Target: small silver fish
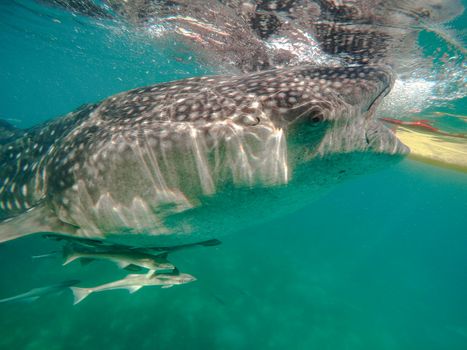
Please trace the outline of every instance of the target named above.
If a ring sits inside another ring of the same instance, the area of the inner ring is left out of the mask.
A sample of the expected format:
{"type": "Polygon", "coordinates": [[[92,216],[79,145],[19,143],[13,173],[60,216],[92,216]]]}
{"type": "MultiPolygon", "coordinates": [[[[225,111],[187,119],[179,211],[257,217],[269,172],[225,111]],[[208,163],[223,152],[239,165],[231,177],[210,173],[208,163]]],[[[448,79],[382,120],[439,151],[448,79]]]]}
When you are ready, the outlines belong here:
{"type": "Polygon", "coordinates": [[[79,244],[68,244],[64,249],[65,261],[62,265],[66,265],[75,260],[80,259],[93,259],[108,260],[114,262],[121,268],[127,268],[132,265],[140,266],[147,269],[151,272],[162,271],[171,271],[175,269],[174,265],[167,261],[167,254],[163,253],[158,255],[149,254],[135,250],[118,248],[114,249],[110,247],[91,249],[79,244]]]}
{"type": "Polygon", "coordinates": [[[194,276],[184,273],[176,275],[134,274],[128,274],[125,278],[98,286],[89,288],[70,287],[74,295],[74,305],[76,305],[92,293],[118,289],[126,289],[131,293],[133,293],[145,286],[162,286],[162,288],[169,288],[175,285],[188,283],[197,280],[194,276]]]}

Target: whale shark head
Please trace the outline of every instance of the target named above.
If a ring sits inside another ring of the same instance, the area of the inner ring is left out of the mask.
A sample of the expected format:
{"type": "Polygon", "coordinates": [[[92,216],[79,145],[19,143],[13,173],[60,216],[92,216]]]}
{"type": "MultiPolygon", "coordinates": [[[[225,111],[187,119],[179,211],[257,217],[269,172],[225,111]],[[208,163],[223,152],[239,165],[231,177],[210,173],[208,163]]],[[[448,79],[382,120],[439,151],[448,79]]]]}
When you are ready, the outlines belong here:
{"type": "Polygon", "coordinates": [[[320,68],[305,66],[279,72],[274,72],[275,76],[269,77],[258,73],[258,80],[253,78],[247,85],[254,87],[247,89],[247,93],[253,92],[258,94],[261,104],[262,113],[268,116],[277,128],[286,129],[289,140],[289,151],[293,150],[294,146],[300,146],[292,156],[303,161],[307,159],[338,153],[363,152],[371,152],[393,154],[405,153],[409,150],[396,138],[394,134],[375,118],[375,111],[377,107],[390,90],[394,80],[391,71],[382,67],[363,66],[332,68],[326,67],[320,68]]]}

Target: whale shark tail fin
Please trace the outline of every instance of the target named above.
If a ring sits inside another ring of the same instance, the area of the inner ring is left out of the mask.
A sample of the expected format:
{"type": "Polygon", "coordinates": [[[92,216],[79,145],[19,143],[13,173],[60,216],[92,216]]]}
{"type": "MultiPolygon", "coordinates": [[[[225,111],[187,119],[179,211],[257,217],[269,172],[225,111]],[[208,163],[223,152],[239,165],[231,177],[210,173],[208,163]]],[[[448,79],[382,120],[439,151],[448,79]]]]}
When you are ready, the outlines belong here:
{"type": "Polygon", "coordinates": [[[17,128],[5,120],[4,119],[0,119],[0,146],[4,144],[8,143],[19,137],[23,135],[25,133],[21,129],[17,128]]]}

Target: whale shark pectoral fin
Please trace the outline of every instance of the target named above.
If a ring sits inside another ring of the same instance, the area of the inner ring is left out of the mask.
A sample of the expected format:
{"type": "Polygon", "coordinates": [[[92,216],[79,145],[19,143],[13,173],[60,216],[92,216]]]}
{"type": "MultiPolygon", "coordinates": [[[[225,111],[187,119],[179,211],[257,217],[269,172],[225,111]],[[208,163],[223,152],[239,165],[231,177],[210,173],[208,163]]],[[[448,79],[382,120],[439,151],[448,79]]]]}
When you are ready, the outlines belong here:
{"type": "Polygon", "coordinates": [[[52,232],[72,235],[76,233],[77,228],[69,224],[63,222],[44,204],[40,204],[17,216],[0,222],[0,243],[18,238],[38,232],[52,232]]]}

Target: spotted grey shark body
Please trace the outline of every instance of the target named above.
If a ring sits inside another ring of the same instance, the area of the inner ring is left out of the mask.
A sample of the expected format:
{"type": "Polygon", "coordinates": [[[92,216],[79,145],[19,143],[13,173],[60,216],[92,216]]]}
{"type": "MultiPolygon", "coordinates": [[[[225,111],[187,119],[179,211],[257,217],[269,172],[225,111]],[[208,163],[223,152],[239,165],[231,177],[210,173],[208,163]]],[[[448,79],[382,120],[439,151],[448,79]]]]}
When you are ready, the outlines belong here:
{"type": "Polygon", "coordinates": [[[407,152],[407,148],[374,117],[375,108],[390,89],[394,78],[388,69],[375,66],[324,68],[305,65],[237,76],[207,76],[154,85],[121,93],[40,126],[24,131],[10,131],[0,146],[0,240],[4,241],[35,232],[47,231],[82,237],[102,238],[149,237],[151,245],[175,243],[172,238],[202,240],[219,234],[219,226],[225,231],[235,223],[248,223],[276,213],[274,206],[292,208],[308,203],[317,189],[331,186],[354,173],[364,172],[378,162],[407,152]],[[364,165],[359,155],[377,155],[364,165]]]}

